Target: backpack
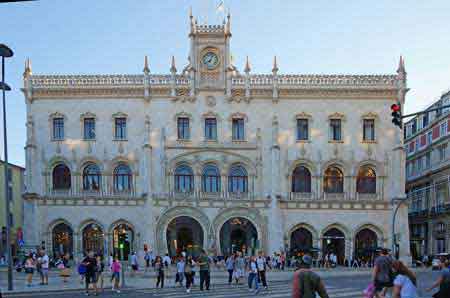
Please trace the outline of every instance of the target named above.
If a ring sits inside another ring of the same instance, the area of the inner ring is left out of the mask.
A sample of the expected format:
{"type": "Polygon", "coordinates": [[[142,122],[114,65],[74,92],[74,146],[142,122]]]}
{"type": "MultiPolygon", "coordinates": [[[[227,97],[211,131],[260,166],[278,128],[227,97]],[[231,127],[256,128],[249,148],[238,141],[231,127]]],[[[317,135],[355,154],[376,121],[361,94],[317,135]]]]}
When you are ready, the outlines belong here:
{"type": "Polygon", "coordinates": [[[320,288],[320,281],[321,281],[320,277],[316,274],[310,271],[303,271],[298,274],[300,289],[301,287],[301,297],[304,298],[316,298],[316,293],[320,293],[321,289],[320,288]]]}

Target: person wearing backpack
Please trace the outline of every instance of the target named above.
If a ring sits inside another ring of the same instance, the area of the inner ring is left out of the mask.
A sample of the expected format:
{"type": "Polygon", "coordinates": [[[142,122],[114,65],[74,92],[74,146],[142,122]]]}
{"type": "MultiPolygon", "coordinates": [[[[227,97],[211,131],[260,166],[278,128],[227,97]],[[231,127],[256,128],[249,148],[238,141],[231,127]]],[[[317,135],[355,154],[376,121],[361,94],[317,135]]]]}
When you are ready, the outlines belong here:
{"type": "Polygon", "coordinates": [[[380,256],[376,257],[372,275],[372,280],[375,287],[375,298],[385,297],[388,288],[392,288],[393,286],[394,277],[392,269],[393,260],[389,255],[388,249],[382,248],[380,256]]]}
{"type": "Polygon", "coordinates": [[[312,262],[312,258],[308,255],[304,255],[300,264],[300,269],[294,273],[293,281],[292,298],[316,298],[316,293],[322,298],[329,298],[323,282],[320,277],[320,276],[311,270],[312,262]]]}
{"type": "Polygon", "coordinates": [[[428,292],[435,288],[439,286],[439,291],[434,294],[433,295],[434,298],[446,298],[450,297],[450,271],[449,267],[450,263],[448,260],[444,262],[441,262],[441,270],[440,275],[436,282],[430,287],[425,290],[428,292]]]}
{"type": "Polygon", "coordinates": [[[260,279],[264,288],[267,290],[266,271],[266,260],[264,256],[263,255],[262,251],[259,251],[258,256],[256,260],[257,267],[258,273],[258,279],[260,279]]]}

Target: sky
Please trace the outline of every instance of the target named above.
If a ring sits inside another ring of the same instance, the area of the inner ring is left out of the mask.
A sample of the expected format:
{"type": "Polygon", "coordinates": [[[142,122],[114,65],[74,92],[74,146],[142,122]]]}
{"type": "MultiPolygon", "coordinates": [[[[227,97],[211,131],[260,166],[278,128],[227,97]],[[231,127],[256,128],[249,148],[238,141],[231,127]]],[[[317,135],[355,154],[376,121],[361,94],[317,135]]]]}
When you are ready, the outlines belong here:
{"type": "MultiPolygon", "coordinates": [[[[228,0],[223,3],[231,13],[232,31],[231,49],[236,66],[242,70],[248,54],[253,73],[271,73],[273,55],[277,56],[280,73],[335,74],[395,74],[400,55],[404,55],[408,79],[409,90],[405,106],[406,114],[426,108],[450,87],[450,1],[358,0],[335,1],[323,0],[282,0],[228,0]]],[[[225,14],[216,10],[219,0],[113,0],[43,0],[34,2],[0,4],[0,43],[6,44],[14,50],[15,56],[6,61],[6,81],[13,89],[7,96],[8,148],[10,162],[20,165],[25,165],[24,147],[26,139],[26,107],[24,97],[20,89],[23,85],[22,76],[26,57],[31,58],[33,74],[142,74],[144,55],[148,55],[151,73],[169,73],[171,55],[175,55],[178,71],[187,64],[189,41],[188,11],[190,6],[199,23],[220,24],[225,14]]],[[[4,150],[1,144],[2,159],[4,150]]]]}

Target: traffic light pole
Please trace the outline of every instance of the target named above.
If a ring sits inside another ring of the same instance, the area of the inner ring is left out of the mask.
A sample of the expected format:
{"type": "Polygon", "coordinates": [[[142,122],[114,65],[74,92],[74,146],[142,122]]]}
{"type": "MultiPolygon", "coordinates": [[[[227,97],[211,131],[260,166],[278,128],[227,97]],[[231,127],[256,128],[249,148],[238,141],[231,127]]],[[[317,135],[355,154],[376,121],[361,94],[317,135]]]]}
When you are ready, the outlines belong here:
{"type": "Polygon", "coordinates": [[[414,113],[410,114],[404,115],[401,116],[402,119],[407,118],[408,118],[419,115],[428,114],[430,112],[432,112],[444,109],[445,108],[450,108],[450,105],[445,105],[440,107],[431,109],[424,111],[414,113]]]}

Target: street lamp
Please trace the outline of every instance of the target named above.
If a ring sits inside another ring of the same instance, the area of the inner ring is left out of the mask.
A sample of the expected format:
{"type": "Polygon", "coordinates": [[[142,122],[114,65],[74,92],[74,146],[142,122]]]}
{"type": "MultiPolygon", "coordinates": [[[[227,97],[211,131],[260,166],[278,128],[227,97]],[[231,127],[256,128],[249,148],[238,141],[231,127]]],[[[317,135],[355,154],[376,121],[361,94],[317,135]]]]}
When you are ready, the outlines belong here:
{"type": "Polygon", "coordinates": [[[11,89],[5,82],[5,58],[13,57],[13,52],[10,48],[3,44],[0,44],[0,55],[2,58],[2,81],[0,87],[2,91],[3,117],[4,143],[4,193],[6,208],[6,231],[7,251],[8,273],[8,289],[9,291],[13,290],[12,271],[12,256],[10,238],[10,231],[11,227],[10,216],[10,205],[8,191],[9,193],[8,182],[8,164],[7,139],[6,116],[6,110],[5,97],[6,91],[10,91],[11,89]]]}
{"type": "Polygon", "coordinates": [[[397,201],[397,205],[394,210],[392,220],[392,252],[396,257],[397,253],[396,248],[396,243],[395,228],[396,216],[400,207],[402,204],[407,202],[408,198],[406,197],[402,198],[393,198],[391,201],[392,205],[396,205],[395,204],[397,201]]]}

